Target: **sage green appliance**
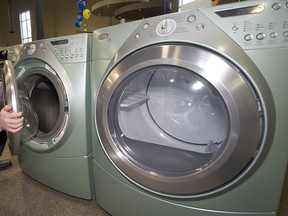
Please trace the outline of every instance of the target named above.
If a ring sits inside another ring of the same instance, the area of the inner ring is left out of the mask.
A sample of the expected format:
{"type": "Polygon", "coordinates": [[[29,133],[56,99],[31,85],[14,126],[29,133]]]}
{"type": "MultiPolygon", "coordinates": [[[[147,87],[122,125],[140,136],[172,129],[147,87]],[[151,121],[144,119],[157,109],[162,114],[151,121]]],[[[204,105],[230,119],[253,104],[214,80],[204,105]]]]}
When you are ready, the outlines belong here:
{"type": "Polygon", "coordinates": [[[207,8],[187,11],[145,19],[131,29],[131,23],[122,25],[122,32],[133,31],[123,44],[117,41],[123,36],[117,33],[118,26],[100,29],[94,32],[93,44],[100,49],[94,51],[110,57],[110,63],[99,71],[103,74],[101,81],[92,80],[98,90],[96,97],[92,97],[93,135],[93,162],[97,203],[113,216],[157,216],[161,215],[172,216],[179,215],[183,216],[262,215],[276,215],[286,168],[288,152],[287,137],[288,117],[287,113],[288,101],[287,89],[288,29],[287,20],[288,2],[281,1],[246,1],[207,8]],[[110,48],[122,46],[118,49],[108,49],[110,48]]]}
{"type": "Polygon", "coordinates": [[[19,155],[20,166],[24,173],[43,184],[66,194],[85,199],[95,199],[92,166],[91,127],[90,82],[91,52],[91,44],[92,34],[79,34],[47,39],[26,43],[20,50],[12,46],[8,54],[11,61],[6,61],[4,69],[6,88],[7,103],[12,103],[14,110],[23,111],[25,121],[23,131],[16,134],[9,134],[12,154],[19,155]]]}

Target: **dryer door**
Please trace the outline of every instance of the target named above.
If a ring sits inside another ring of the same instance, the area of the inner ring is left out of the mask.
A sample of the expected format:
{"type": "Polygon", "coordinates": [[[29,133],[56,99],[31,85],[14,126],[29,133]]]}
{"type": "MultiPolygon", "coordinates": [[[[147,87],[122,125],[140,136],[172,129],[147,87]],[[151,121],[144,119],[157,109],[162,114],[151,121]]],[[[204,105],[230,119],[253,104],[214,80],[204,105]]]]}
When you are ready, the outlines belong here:
{"type": "Polygon", "coordinates": [[[27,93],[21,80],[16,81],[14,67],[10,61],[5,61],[3,71],[3,81],[4,101],[5,105],[11,104],[14,112],[23,112],[24,119],[22,131],[16,133],[12,133],[8,132],[9,144],[12,155],[18,155],[20,146],[20,140],[26,140],[30,139],[36,134],[38,126],[38,119],[37,115],[34,110],[27,93]]]}
{"type": "Polygon", "coordinates": [[[140,187],[165,196],[184,197],[204,196],[222,190],[249,169],[261,146],[263,133],[265,125],[260,99],[251,84],[240,69],[218,54],[201,47],[175,44],[177,45],[157,45],[143,49],[130,55],[112,68],[103,82],[99,91],[96,109],[96,122],[101,143],[108,157],[121,173],[140,187]]]}

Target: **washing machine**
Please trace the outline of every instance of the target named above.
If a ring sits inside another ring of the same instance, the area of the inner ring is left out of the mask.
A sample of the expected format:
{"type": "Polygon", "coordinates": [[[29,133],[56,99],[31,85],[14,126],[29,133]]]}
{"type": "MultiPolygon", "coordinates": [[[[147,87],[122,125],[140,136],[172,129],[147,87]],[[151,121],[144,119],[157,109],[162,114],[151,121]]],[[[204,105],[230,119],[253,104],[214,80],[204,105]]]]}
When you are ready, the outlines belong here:
{"type": "Polygon", "coordinates": [[[24,44],[20,50],[18,46],[10,47],[8,54],[12,61],[5,61],[4,70],[6,102],[13,105],[14,111],[22,111],[24,116],[24,126],[21,132],[14,134],[8,133],[10,148],[13,155],[19,155],[19,163],[23,172],[37,181],[54,189],[73,196],[85,199],[94,199],[95,195],[94,189],[92,163],[91,129],[90,80],[92,34],[77,34],[73,35],[46,39],[24,44]]]}
{"type": "MultiPolygon", "coordinates": [[[[288,147],[286,143],[288,120],[286,109],[288,105],[287,87],[288,31],[288,1],[247,1],[159,16],[142,20],[118,50],[105,69],[104,65],[96,96],[93,100],[94,106],[92,110],[93,122],[92,128],[93,162],[97,203],[113,216],[147,215],[154,216],[163,215],[170,216],[179,215],[183,216],[262,215],[276,215],[287,165],[288,147]]],[[[108,44],[118,40],[118,33],[108,37],[109,33],[113,27],[96,31],[95,41],[108,44]]],[[[128,29],[123,26],[123,33],[128,29]]]]}

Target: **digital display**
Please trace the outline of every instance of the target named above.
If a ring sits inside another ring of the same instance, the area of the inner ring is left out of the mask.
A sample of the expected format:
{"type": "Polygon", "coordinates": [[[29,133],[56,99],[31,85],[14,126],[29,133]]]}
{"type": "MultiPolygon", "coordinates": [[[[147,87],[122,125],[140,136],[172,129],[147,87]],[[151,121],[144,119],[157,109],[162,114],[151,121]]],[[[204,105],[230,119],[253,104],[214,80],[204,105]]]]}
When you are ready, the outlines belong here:
{"type": "Polygon", "coordinates": [[[64,40],[51,41],[51,43],[53,46],[58,45],[68,44],[68,39],[62,39],[64,40]]]}
{"type": "Polygon", "coordinates": [[[257,14],[262,12],[266,8],[262,5],[255,5],[257,6],[252,6],[239,8],[231,9],[220,11],[214,12],[217,14],[221,17],[228,17],[237,16],[253,14],[257,14]]]}

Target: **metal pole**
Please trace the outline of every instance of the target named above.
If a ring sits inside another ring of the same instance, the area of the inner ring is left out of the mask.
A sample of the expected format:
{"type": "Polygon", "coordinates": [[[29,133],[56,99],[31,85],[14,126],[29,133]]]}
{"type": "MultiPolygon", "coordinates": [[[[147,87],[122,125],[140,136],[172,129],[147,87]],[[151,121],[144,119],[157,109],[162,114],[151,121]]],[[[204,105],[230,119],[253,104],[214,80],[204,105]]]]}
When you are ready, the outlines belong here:
{"type": "Polygon", "coordinates": [[[15,33],[14,28],[14,24],[13,13],[11,0],[8,0],[8,13],[9,29],[9,33],[15,33]]]}
{"type": "Polygon", "coordinates": [[[44,39],[44,30],[43,13],[42,0],[35,0],[36,2],[36,22],[37,34],[37,38],[38,40],[43,39],[44,39]]]}

